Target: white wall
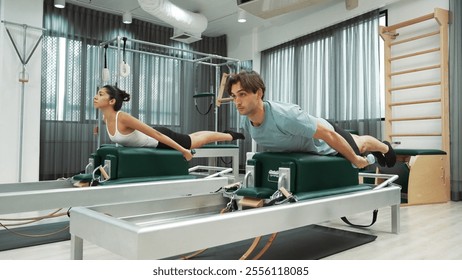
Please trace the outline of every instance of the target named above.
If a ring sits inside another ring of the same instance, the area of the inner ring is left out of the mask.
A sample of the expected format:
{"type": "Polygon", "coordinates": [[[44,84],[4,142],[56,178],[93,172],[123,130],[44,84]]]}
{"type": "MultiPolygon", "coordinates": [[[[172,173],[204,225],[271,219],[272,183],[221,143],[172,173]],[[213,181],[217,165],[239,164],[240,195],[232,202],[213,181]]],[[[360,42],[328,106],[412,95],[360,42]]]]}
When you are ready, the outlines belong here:
{"type": "Polygon", "coordinates": [[[242,36],[241,34],[228,34],[228,56],[244,60],[252,59],[255,65],[254,69],[259,70],[260,52],[264,50],[324,28],[354,17],[372,10],[385,7],[388,9],[389,25],[399,22],[433,12],[435,7],[448,9],[449,5],[449,0],[360,0],[358,8],[347,11],[343,2],[338,3],[323,10],[311,13],[300,19],[283,24],[275,25],[263,25],[259,28],[254,30],[252,34],[242,36]]]}
{"type": "Polygon", "coordinates": [[[428,14],[433,12],[435,8],[449,9],[449,0],[401,0],[389,6],[389,11],[388,15],[389,21],[389,25],[401,22],[406,20],[428,14]]]}
{"type": "MultiPolygon", "coordinates": [[[[40,45],[36,50],[28,63],[27,70],[29,77],[29,82],[25,83],[24,96],[24,128],[22,150],[23,155],[21,177],[19,179],[20,147],[20,130],[22,85],[19,81],[19,74],[22,69],[22,65],[6,32],[4,24],[1,24],[0,39],[0,127],[1,134],[0,155],[0,183],[8,182],[15,182],[38,181],[39,163],[40,110],[41,50],[40,45]]],[[[42,0],[1,0],[0,16],[2,20],[37,27],[42,27],[43,4],[42,0]]],[[[12,36],[18,43],[18,51],[23,52],[23,27],[10,27],[12,36]]],[[[31,50],[33,45],[38,38],[37,31],[27,30],[30,35],[26,36],[27,49],[31,50]]]]}

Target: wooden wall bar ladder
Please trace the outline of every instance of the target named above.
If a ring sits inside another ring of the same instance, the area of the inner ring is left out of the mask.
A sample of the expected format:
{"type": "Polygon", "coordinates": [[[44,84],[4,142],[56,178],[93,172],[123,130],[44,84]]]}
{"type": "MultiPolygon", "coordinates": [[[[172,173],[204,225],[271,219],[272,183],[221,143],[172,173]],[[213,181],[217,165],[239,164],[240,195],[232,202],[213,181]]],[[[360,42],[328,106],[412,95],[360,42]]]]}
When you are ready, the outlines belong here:
{"type": "MultiPolygon", "coordinates": [[[[449,199],[450,187],[450,149],[449,116],[448,39],[448,11],[437,7],[433,13],[392,25],[380,27],[380,35],[384,41],[385,95],[385,138],[396,146],[397,150],[413,149],[414,143],[425,143],[442,144],[429,147],[419,147],[414,149],[432,149],[444,151],[446,155],[441,157],[443,162],[438,175],[444,182],[445,199],[439,198],[432,202],[440,202],[449,199]],[[422,109],[424,105],[434,109],[422,109]],[[442,124],[439,128],[434,124],[442,124]]],[[[407,160],[409,159],[412,152],[408,152],[407,160]]],[[[429,202],[424,199],[422,203],[429,202]]]]}

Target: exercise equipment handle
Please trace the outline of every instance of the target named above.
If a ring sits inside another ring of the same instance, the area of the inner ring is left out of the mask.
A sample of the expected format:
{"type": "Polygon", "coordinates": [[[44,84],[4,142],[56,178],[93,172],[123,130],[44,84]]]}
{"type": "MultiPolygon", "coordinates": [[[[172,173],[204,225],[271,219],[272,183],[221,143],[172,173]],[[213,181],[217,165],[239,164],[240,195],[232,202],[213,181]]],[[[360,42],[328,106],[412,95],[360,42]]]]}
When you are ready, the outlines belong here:
{"type": "Polygon", "coordinates": [[[99,170],[103,176],[105,180],[108,180],[110,178],[108,174],[102,166],[99,166],[99,170]]]}
{"type": "MultiPolygon", "coordinates": [[[[375,157],[371,154],[369,154],[365,157],[366,159],[369,164],[370,165],[375,163],[375,157]]],[[[351,165],[355,168],[358,168],[353,164],[351,165]]]]}

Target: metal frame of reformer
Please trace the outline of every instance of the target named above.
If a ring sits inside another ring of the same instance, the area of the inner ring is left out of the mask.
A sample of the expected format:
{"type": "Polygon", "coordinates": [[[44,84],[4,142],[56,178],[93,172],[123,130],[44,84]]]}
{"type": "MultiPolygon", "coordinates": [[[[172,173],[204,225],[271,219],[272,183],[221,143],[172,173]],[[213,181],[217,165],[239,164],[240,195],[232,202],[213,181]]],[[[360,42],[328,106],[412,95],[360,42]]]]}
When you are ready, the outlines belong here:
{"type": "Polygon", "coordinates": [[[371,190],[329,196],[296,202],[219,214],[227,205],[230,194],[225,192],[162,200],[147,200],[142,202],[105,205],[87,208],[79,207],[70,209],[71,259],[83,259],[83,244],[85,240],[128,259],[159,259],[172,257],[194,251],[235,242],[282,231],[289,230],[341,217],[385,207],[391,207],[391,227],[393,233],[400,233],[400,187],[392,183],[398,177],[395,175],[360,173],[367,177],[386,178],[386,181],[371,190]]]}
{"type": "Polygon", "coordinates": [[[95,186],[80,188],[74,187],[71,180],[44,181],[25,183],[20,183],[0,184],[0,214],[9,214],[63,208],[68,208],[78,206],[88,206],[112,203],[118,203],[132,201],[139,201],[147,199],[164,199],[174,197],[190,196],[207,192],[212,192],[228,184],[228,179],[224,177],[212,177],[212,178],[163,181],[114,185],[95,186]]]}
{"type": "MultiPolygon", "coordinates": [[[[213,166],[216,166],[216,157],[232,157],[232,171],[234,179],[234,182],[237,182],[239,177],[239,146],[222,148],[218,145],[215,146],[205,147],[203,148],[195,149],[195,153],[194,158],[208,158],[208,165],[209,165],[207,169],[211,170],[213,166]]],[[[190,173],[199,169],[203,166],[196,166],[189,169],[190,173]]]]}
{"type": "MultiPolygon", "coordinates": [[[[219,93],[222,89],[222,85],[220,85],[220,72],[220,67],[226,66],[230,69],[230,65],[235,65],[236,72],[239,72],[240,66],[240,60],[222,56],[178,48],[155,43],[132,39],[120,36],[117,36],[116,38],[100,43],[101,54],[100,65],[103,65],[104,49],[105,45],[109,48],[117,50],[117,54],[118,68],[123,61],[121,41],[125,38],[126,42],[130,42],[153,47],[161,49],[168,50],[170,55],[163,54],[132,49],[125,49],[125,51],[135,53],[150,55],[198,64],[206,65],[211,67],[215,67],[215,77],[216,81],[215,90],[215,99],[216,106],[214,106],[215,125],[214,130],[218,131],[218,108],[223,103],[230,101],[227,97],[222,99],[219,93]],[[185,54],[187,54],[197,58],[184,58],[185,54]],[[220,97],[220,101],[216,99],[220,97]],[[216,63],[213,62],[215,59],[216,63]]],[[[209,158],[208,163],[213,165],[215,157],[232,157],[233,163],[233,171],[234,179],[236,182],[239,174],[239,146],[237,142],[236,149],[228,148],[221,149],[218,144],[216,148],[196,149],[197,154],[194,156],[198,158],[203,157],[209,158]]],[[[101,127],[101,118],[98,116],[98,126],[101,127]]],[[[101,135],[98,138],[98,148],[101,143],[101,135]]],[[[237,113],[236,124],[239,125],[239,116],[237,113]]],[[[116,82],[119,83],[119,75],[116,75],[116,82]]]]}

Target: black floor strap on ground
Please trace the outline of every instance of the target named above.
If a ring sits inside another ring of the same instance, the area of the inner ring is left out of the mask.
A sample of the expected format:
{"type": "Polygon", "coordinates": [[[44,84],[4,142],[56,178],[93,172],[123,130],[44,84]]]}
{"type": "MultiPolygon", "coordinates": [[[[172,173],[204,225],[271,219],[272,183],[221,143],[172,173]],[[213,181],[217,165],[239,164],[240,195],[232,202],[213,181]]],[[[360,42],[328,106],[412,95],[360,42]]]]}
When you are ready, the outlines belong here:
{"type": "Polygon", "coordinates": [[[378,214],[378,209],[377,209],[373,211],[372,222],[368,225],[357,225],[352,223],[345,217],[341,217],[342,221],[343,221],[347,224],[354,227],[361,227],[359,228],[369,227],[373,225],[376,222],[378,214]]]}

